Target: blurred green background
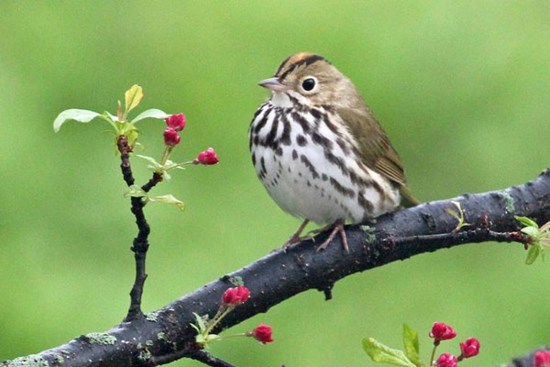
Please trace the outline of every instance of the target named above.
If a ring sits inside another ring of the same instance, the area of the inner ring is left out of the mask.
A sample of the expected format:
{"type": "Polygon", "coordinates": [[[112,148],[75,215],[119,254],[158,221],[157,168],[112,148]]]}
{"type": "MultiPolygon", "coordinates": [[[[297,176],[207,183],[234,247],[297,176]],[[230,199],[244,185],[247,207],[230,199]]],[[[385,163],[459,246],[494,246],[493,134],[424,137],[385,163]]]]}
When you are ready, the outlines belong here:
{"type": "MultiPolygon", "coordinates": [[[[156,107],[169,112],[185,112],[189,124],[173,159],[185,161],[207,146],[215,146],[222,163],[213,167],[196,167],[174,174],[174,179],[155,190],[157,194],[172,193],[188,204],[185,213],[161,204],[145,208],[152,230],[143,308],[152,311],[218,277],[243,266],[281,245],[300,222],[282,212],[270,199],[256,177],[248,155],[247,130],[252,114],[267,94],[256,82],[272,75],[279,63],[293,52],[308,50],[323,54],[355,82],[383,124],[405,163],[411,188],[424,201],[451,198],[465,192],[483,192],[526,182],[550,165],[550,1],[350,1],[86,1],[1,1],[0,6],[0,251],[0,361],[54,347],[84,333],[109,329],[125,316],[133,274],[133,259],[129,248],[136,231],[107,126],[102,120],[85,125],[70,122],[54,135],[51,122],[63,109],[78,108],[114,112],[116,102],[134,82],[144,87],[145,97],[139,110],[156,107]]],[[[525,253],[520,246],[507,244],[474,244],[424,255],[347,278],[335,285],[333,301],[323,302],[323,295],[313,291],[302,294],[233,329],[241,332],[263,321],[274,326],[276,343],[264,346],[244,340],[231,340],[212,346],[213,353],[239,366],[373,366],[361,347],[361,339],[369,335],[398,348],[403,321],[420,331],[423,357],[428,358],[428,331],[433,321],[446,321],[458,330],[458,341],[445,344],[441,351],[458,352],[458,342],[472,335],[481,339],[481,356],[461,363],[470,366],[495,366],[550,340],[550,264],[540,262],[528,267],[523,264],[525,253]]],[[[161,122],[145,121],[140,124],[143,154],[159,157],[163,148],[161,122]]],[[[135,161],[138,183],[149,178],[143,161],[135,161]]],[[[196,362],[182,359],[172,366],[196,366],[196,362]]]]}

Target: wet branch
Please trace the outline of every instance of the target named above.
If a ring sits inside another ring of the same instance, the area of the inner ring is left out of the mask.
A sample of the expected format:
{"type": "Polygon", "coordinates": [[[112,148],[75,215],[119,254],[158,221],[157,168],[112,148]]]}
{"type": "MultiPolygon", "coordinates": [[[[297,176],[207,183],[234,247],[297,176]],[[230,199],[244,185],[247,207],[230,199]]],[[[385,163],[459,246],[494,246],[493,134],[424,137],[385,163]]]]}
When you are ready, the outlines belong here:
{"type": "Polygon", "coordinates": [[[203,351],[198,351],[195,353],[190,355],[189,358],[194,359],[212,367],[233,367],[233,365],[218,358],[207,352],[203,351]]]}
{"type": "MultiPolygon", "coordinates": [[[[130,321],[143,317],[143,313],[141,309],[141,303],[144,285],[147,276],[146,269],[146,256],[149,246],[148,237],[150,233],[150,227],[145,217],[143,209],[146,203],[139,197],[131,197],[131,211],[135,216],[138,229],[138,234],[134,239],[131,249],[134,253],[136,274],[133,286],[130,292],[131,301],[127,315],[123,321],[130,321]]],[[[124,180],[129,187],[134,185],[135,180],[132,173],[129,155],[132,150],[128,143],[127,137],[123,135],[117,139],[117,147],[121,156],[121,169],[124,180]]],[[[162,180],[162,176],[155,172],[152,177],[146,184],[141,187],[145,192],[149,192],[152,188],[162,180]]]]}
{"type": "MultiPolygon", "coordinates": [[[[360,272],[420,254],[469,243],[498,242],[514,242],[521,250],[529,240],[520,233],[515,215],[530,217],[540,225],[550,221],[550,169],[537,178],[523,185],[483,194],[469,194],[448,200],[427,203],[378,218],[376,224],[348,226],[346,231],[350,252],[345,254],[337,240],[324,251],[316,253],[315,248],[326,239],[326,233],[319,234],[314,241],[307,240],[289,248],[287,252],[278,249],[235,272],[220,277],[158,310],[143,317],[132,318],[103,333],[112,343],[95,343],[85,336],[75,339],[68,343],[32,356],[52,366],[60,366],[59,361],[63,357],[63,367],[84,366],[94,367],[127,366],[152,366],[168,363],[180,358],[194,358],[212,366],[229,366],[216,359],[212,360],[198,348],[194,341],[196,331],[189,325],[195,321],[192,312],[212,317],[216,313],[223,292],[232,285],[230,279],[240,276],[251,292],[251,298],[244,304],[238,307],[221,322],[219,329],[233,326],[257,314],[266,312],[272,307],[306,290],[317,289],[329,299],[335,282],[353,273],[360,272]],[[469,227],[456,232],[457,219],[446,211],[457,207],[452,203],[459,202],[469,227]]],[[[529,362],[520,364],[513,363],[509,366],[531,366],[529,362]]],[[[518,257],[518,266],[523,266],[523,256],[518,257]]]]}

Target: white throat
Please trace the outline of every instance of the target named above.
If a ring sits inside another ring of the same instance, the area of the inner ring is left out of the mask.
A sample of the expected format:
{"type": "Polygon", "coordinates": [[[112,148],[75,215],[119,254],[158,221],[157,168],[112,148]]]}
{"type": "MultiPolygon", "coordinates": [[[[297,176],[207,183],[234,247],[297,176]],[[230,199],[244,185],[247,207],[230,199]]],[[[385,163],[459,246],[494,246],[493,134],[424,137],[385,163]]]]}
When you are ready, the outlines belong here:
{"type": "Polygon", "coordinates": [[[286,93],[277,91],[273,91],[272,93],[271,102],[274,106],[279,107],[292,107],[293,105],[290,99],[286,93]]]}

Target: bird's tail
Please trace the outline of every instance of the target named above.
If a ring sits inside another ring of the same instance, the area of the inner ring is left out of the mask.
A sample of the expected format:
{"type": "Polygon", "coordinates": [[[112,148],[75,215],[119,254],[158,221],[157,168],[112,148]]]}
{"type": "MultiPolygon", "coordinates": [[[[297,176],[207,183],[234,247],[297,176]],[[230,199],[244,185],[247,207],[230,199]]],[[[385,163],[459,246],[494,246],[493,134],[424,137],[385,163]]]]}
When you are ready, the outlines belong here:
{"type": "Polygon", "coordinates": [[[415,206],[421,203],[421,201],[414,196],[407,187],[403,185],[403,186],[400,187],[400,192],[402,199],[401,205],[404,207],[410,207],[415,206]]]}

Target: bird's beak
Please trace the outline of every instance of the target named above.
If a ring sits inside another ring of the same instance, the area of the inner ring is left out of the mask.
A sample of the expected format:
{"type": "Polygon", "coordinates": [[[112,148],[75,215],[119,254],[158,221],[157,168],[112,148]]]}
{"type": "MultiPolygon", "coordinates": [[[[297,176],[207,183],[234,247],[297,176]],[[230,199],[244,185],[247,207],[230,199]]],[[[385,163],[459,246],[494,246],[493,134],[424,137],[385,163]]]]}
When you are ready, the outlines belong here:
{"type": "Polygon", "coordinates": [[[287,87],[281,83],[277,77],[273,77],[260,81],[259,84],[261,86],[267,88],[273,91],[282,91],[286,89],[287,89],[287,87]]]}

